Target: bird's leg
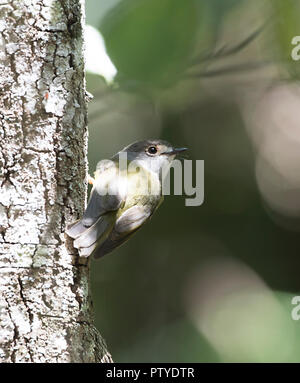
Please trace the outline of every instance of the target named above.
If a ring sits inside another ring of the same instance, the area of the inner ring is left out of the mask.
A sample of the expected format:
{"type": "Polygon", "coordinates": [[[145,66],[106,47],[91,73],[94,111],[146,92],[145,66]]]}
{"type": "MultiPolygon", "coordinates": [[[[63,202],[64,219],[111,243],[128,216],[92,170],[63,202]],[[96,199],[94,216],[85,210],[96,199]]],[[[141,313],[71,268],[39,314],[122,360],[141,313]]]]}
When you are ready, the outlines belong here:
{"type": "Polygon", "coordinates": [[[95,179],[88,174],[88,183],[92,185],[94,184],[95,180],[95,179]]]}

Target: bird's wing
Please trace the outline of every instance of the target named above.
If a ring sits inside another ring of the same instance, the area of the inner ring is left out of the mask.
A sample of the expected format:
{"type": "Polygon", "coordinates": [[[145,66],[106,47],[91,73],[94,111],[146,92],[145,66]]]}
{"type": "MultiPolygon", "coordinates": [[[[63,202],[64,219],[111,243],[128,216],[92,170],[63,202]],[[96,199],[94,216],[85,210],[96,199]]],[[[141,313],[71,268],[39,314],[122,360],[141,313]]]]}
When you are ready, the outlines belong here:
{"type": "Polygon", "coordinates": [[[116,221],[115,226],[114,228],[117,233],[122,234],[130,232],[135,230],[141,226],[150,216],[151,215],[151,211],[147,206],[141,205],[135,205],[125,211],[116,221]]]}
{"type": "Polygon", "coordinates": [[[122,177],[119,178],[118,169],[112,161],[103,160],[97,166],[97,177],[93,187],[87,207],[81,220],[78,221],[72,224],[67,228],[66,232],[70,237],[75,239],[74,244],[75,247],[89,247],[93,239],[97,238],[111,227],[112,217],[116,214],[114,214],[126,200],[126,186],[122,177]]]}
{"type": "Polygon", "coordinates": [[[104,241],[93,248],[94,252],[94,257],[99,258],[104,255],[110,252],[115,248],[119,246],[125,242],[135,233],[137,229],[141,227],[146,220],[151,216],[152,212],[151,210],[144,206],[137,205],[132,207],[127,210],[117,219],[115,224],[113,228],[107,237],[104,241]]]}

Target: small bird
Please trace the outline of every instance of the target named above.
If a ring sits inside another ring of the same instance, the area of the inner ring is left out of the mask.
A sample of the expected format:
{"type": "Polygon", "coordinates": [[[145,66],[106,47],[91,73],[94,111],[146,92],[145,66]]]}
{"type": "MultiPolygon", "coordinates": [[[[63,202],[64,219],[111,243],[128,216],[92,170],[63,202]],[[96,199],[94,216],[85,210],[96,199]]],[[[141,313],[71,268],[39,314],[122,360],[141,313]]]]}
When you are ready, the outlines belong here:
{"type": "Polygon", "coordinates": [[[166,141],[155,139],[133,142],[113,156],[110,160],[101,160],[97,165],[94,178],[91,182],[93,186],[87,207],[81,219],[68,226],[66,232],[74,241],[73,246],[78,249],[80,256],[87,257],[93,254],[95,258],[99,258],[117,248],[131,237],[143,224],[147,222],[163,201],[162,186],[163,178],[167,173],[177,154],[188,149],[186,148],[175,148],[166,141]]]}

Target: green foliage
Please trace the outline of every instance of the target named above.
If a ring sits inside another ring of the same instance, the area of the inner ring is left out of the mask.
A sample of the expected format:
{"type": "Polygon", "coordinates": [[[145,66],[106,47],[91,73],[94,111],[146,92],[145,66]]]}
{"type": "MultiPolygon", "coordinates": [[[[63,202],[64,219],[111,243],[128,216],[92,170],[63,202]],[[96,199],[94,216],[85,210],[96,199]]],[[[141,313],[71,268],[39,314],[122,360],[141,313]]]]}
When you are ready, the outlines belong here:
{"type": "Polygon", "coordinates": [[[118,69],[120,75],[127,79],[139,82],[160,84],[174,80],[180,71],[184,70],[186,64],[192,53],[195,41],[197,25],[200,17],[205,18],[205,8],[202,3],[194,0],[189,1],[175,0],[124,0],[105,17],[100,27],[105,39],[108,53],[118,69]]]}
{"type": "MultiPolygon", "coordinates": [[[[260,361],[300,362],[299,322],[291,319],[292,297],[299,294],[299,230],[300,224],[298,199],[290,198],[289,182],[283,181],[287,189],[286,197],[274,189],[270,165],[265,165],[264,152],[281,165],[285,176],[295,177],[298,157],[288,150],[299,142],[296,128],[298,87],[296,81],[284,85],[287,89],[269,94],[270,84],[276,89],[283,79],[295,80],[299,78],[300,62],[291,60],[292,38],[300,34],[299,19],[300,0],[113,0],[104,0],[99,7],[105,8],[99,28],[105,39],[107,51],[118,71],[115,86],[110,87],[97,75],[87,75],[87,86],[95,98],[89,105],[89,162],[91,175],[98,160],[111,156],[131,141],[152,137],[160,137],[180,146],[188,146],[188,159],[205,159],[205,200],[203,205],[195,208],[185,208],[183,197],[169,196],[149,223],[135,237],[115,252],[92,265],[92,289],[96,312],[96,324],[104,334],[115,361],[161,362],[260,361]],[[271,180],[270,190],[290,205],[295,203],[295,217],[284,217],[270,206],[258,183],[258,166],[262,160],[264,180],[271,180]],[[227,76],[200,77],[204,70],[212,71],[234,66],[227,76]],[[282,118],[274,113],[284,100],[276,95],[290,95],[292,102],[282,109],[282,118]],[[262,26],[262,30],[250,43],[237,48],[262,26]],[[280,129],[286,130],[288,149],[281,143],[280,129]],[[213,266],[216,273],[203,273],[205,263],[213,266]],[[251,63],[264,64],[257,70],[251,70],[251,63]],[[244,71],[238,71],[239,64],[247,64],[244,71]],[[234,267],[226,272],[231,259],[234,267]]],[[[93,1],[92,14],[97,12],[98,2],[93,1]]]]}
{"type": "Polygon", "coordinates": [[[300,34],[299,22],[300,8],[300,2],[297,0],[271,0],[270,3],[274,15],[272,15],[272,23],[274,30],[274,38],[277,50],[279,60],[284,62],[292,78],[300,78],[300,67],[299,62],[292,60],[291,53],[293,46],[291,42],[294,36],[299,36],[300,34]]]}

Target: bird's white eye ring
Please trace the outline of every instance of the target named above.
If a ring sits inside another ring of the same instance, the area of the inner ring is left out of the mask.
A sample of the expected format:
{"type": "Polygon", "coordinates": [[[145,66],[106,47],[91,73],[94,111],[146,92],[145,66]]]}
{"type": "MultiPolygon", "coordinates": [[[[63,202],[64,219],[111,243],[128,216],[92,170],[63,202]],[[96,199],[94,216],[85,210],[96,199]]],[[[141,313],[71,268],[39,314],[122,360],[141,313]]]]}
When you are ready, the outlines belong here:
{"type": "Polygon", "coordinates": [[[148,153],[152,155],[156,154],[157,152],[157,148],[154,146],[150,146],[147,150],[148,153]]]}

